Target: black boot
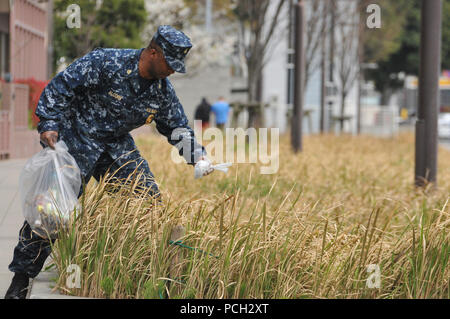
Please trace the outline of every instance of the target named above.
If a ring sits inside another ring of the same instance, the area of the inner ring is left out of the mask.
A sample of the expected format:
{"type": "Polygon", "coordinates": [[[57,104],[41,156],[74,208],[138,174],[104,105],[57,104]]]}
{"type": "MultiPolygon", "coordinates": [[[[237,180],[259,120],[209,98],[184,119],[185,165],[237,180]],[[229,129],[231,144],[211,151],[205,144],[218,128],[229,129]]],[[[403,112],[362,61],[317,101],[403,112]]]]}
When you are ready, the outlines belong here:
{"type": "Polygon", "coordinates": [[[28,291],[29,281],[29,277],[25,274],[19,273],[15,273],[10,286],[7,291],[6,296],[5,294],[5,299],[25,299],[28,291]]]}

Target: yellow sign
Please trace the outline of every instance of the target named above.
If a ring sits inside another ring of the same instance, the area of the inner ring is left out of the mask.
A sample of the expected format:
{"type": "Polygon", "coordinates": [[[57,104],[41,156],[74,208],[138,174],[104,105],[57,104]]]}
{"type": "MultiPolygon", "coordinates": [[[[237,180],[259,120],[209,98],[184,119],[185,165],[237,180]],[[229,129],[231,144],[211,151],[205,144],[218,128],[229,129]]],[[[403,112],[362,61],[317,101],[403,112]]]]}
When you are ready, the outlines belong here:
{"type": "MultiPolygon", "coordinates": [[[[439,81],[439,86],[450,86],[450,78],[441,78],[439,81]]],[[[418,85],[418,79],[414,79],[411,83],[413,86],[417,87],[418,85]]]]}
{"type": "Polygon", "coordinates": [[[403,120],[409,119],[408,118],[408,110],[406,108],[402,108],[401,110],[401,114],[400,115],[403,120]]]}

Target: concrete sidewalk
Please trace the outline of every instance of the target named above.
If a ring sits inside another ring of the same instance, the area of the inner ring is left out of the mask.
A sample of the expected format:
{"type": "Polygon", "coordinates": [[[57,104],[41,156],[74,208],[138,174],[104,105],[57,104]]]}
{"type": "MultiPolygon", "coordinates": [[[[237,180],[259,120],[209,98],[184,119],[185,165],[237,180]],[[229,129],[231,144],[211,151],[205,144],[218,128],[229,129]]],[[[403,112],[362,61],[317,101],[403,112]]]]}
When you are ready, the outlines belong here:
{"type": "Polygon", "coordinates": [[[13,250],[18,241],[19,230],[24,221],[20,204],[19,185],[19,177],[22,169],[28,159],[15,159],[11,160],[0,161],[0,198],[1,202],[0,209],[0,298],[3,298],[14,274],[8,270],[8,266],[12,259],[13,255],[13,250]]]}

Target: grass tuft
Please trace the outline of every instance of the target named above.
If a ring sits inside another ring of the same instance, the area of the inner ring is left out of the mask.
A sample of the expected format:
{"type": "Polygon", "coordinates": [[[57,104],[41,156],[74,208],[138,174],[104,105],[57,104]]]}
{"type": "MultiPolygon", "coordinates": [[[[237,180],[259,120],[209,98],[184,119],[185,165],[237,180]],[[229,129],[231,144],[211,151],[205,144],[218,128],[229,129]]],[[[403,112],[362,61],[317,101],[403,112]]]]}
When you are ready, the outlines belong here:
{"type": "Polygon", "coordinates": [[[414,164],[414,137],[410,134],[402,134],[393,139],[382,139],[366,136],[310,136],[305,138],[303,154],[295,154],[291,151],[288,136],[280,137],[280,169],[275,175],[259,175],[260,164],[234,164],[227,175],[218,172],[198,180],[194,180],[192,167],[184,164],[174,164],[170,159],[171,148],[163,139],[153,136],[138,139],[137,143],[142,153],[148,160],[162,192],[162,205],[144,194],[132,194],[138,187],[138,178],[130,179],[129,183],[111,192],[111,184],[104,178],[98,183],[91,182],[80,200],[82,208],[65,233],[61,233],[53,248],[54,262],[59,272],[57,286],[64,293],[87,297],[110,298],[449,298],[450,214],[449,208],[450,180],[450,151],[439,149],[438,188],[416,189],[413,184],[414,164]],[[66,270],[71,263],[82,269],[81,288],[68,288],[65,283],[70,274],[66,270]],[[372,264],[380,266],[381,284],[379,288],[369,288],[367,267],[372,264]],[[181,224],[185,231],[178,246],[170,242],[172,230],[181,224]]]}

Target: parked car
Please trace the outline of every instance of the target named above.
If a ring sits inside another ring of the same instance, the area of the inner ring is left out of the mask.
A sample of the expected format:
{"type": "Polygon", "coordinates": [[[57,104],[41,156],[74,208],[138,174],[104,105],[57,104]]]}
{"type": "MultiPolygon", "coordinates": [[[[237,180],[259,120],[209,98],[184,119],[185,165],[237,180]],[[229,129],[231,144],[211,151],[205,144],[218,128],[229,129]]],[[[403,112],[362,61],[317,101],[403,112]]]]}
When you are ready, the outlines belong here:
{"type": "Polygon", "coordinates": [[[441,138],[450,139],[450,113],[440,113],[438,119],[438,134],[439,138],[441,138]]]}

